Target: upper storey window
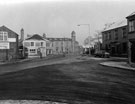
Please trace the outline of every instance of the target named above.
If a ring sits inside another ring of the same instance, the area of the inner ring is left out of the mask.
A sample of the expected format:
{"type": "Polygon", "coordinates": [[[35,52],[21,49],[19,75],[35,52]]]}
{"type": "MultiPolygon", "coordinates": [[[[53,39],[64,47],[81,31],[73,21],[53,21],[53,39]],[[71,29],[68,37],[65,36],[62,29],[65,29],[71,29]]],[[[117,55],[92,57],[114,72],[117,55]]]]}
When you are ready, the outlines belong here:
{"type": "Polygon", "coordinates": [[[0,31],[0,41],[8,41],[8,32],[0,31]]]}
{"type": "Polygon", "coordinates": [[[130,20],[129,23],[129,32],[134,32],[135,30],[135,20],[130,20]]]}

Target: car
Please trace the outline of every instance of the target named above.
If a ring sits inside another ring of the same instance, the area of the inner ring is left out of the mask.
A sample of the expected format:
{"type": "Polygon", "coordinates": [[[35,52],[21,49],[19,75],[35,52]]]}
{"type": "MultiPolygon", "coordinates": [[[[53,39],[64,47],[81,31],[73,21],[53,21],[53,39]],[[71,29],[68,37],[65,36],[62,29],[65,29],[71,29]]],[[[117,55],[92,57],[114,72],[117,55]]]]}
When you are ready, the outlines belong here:
{"type": "Polygon", "coordinates": [[[109,58],[110,57],[110,53],[107,52],[103,50],[101,50],[96,52],[95,53],[95,57],[100,57],[109,58]]]}

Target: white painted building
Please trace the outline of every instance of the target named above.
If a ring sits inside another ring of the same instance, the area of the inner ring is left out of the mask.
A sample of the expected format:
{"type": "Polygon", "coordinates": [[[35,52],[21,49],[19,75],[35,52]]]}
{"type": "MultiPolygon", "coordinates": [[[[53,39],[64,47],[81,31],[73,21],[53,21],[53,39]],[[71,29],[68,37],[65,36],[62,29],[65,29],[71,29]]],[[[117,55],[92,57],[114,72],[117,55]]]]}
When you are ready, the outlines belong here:
{"type": "Polygon", "coordinates": [[[28,57],[40,57],[41,53],[42,55],[42,57],[46,57],[46,53],[47,49],[46,51],[47,47],[46,49],[46,43],[50,41],[46,39],[45,39],[41,36],[37,34],[33,35],[32,37],[28,38],[23,41],[23,46],[27,48],[28,50],[28,57]]]}

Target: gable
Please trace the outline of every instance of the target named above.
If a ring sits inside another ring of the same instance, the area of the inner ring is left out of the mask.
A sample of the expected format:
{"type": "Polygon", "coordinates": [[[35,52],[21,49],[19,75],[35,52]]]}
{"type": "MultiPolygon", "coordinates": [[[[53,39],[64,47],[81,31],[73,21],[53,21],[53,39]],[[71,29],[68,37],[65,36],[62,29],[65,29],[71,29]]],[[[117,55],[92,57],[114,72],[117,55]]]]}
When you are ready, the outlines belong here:
{"type": "Polygon", "coordinates": [[[8,37],[11,38],[15,38],[19,35],[13,31],[5,26],[1,26],[0,29],[0,31],[3,31],[8,32],[8,37]]]}

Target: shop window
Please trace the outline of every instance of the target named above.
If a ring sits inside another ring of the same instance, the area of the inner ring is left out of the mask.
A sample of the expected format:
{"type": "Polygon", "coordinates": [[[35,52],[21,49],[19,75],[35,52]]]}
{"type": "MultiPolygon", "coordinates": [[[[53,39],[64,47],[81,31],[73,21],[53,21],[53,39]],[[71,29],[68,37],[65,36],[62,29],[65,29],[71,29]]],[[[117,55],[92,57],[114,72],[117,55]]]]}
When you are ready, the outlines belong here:
{"type": "Polygon", "coordinates": [[[30,49],[30,53],[36,53],[36,49],[30,49]]]}

